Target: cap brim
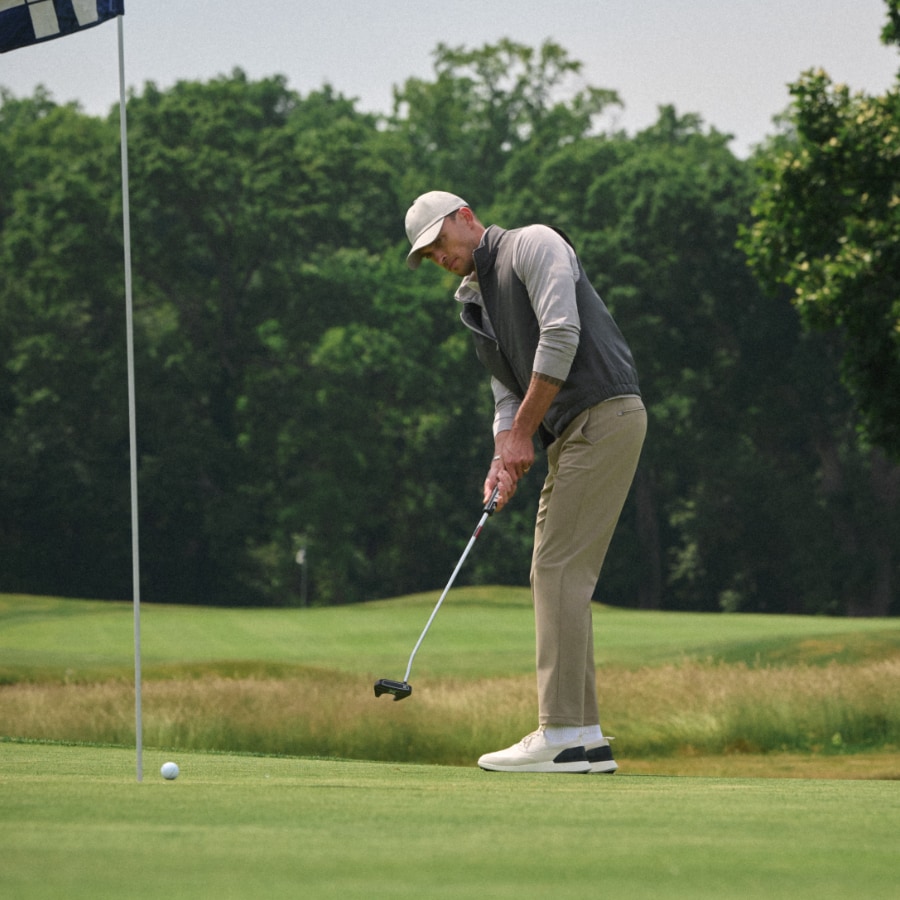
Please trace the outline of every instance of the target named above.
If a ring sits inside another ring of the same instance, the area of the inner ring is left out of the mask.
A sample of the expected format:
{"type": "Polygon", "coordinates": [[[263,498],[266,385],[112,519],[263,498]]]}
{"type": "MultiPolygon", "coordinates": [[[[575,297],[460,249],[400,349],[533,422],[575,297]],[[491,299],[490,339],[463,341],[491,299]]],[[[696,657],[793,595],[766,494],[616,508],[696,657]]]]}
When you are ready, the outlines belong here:
{"type": "Polygon", "coordinates": [[[439,234],[444,221],[445,215],[442,215],[421,233],[407,256],[407,265],[412,270],[417,269],[421,263],[421,252],[437,238],[439,234]]]}

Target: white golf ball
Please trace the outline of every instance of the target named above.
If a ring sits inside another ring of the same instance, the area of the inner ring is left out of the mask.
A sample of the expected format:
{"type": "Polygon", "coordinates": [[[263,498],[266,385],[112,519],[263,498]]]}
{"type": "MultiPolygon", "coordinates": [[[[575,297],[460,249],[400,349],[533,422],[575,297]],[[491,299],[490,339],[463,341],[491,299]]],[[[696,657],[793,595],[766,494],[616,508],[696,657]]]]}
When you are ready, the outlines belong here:
{"type": "Polygon", "coordinates": [[[169,761],[163,764],[160,770],[162,777],[168,780],[174,780],[179,774],[179,766],[174,762],[169,761]]]}

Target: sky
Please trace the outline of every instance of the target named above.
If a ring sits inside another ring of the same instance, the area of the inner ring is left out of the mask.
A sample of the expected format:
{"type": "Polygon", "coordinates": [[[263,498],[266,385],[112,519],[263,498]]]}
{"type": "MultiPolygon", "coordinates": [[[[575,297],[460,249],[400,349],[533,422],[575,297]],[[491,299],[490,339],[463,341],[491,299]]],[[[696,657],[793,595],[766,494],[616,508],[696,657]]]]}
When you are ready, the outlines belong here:
{"type": "MultiPolygon", "coordinates": [[[[285,75],[289,87],[303,95],[328,84],[367,112],[390,113],[394,88],[412,77],[433,78],[433,51],[439,43],[472,49],[506,38],[536,48],[550,38],[583,64],[580,80],[572,81],[573,88],[588,86],[617,90],[625,108],[603,124],[633,133],[655,122],[659,105],[673,104],[680,114],[699,113],[707,125],[734,136],[731,149],[741,157],[775,130],[772,120],[791,101],[786,85],[810,68],[824,68],[833,80],[873,95],[890,88],[900,64],[897,49],[882,46],[878,37],[887,17],[884,0],[488,0],[445,0],[436,4],[396,0],[333,0],[314,4],[297,0],[267,0],[263,3],[232,0],[125,0],[124,65],[126,87],[140,92],[148,80],[165,89],[182,79],[206,81],[239,67],[253,80],[276,74],[285,75]]],[[[110,22],[76,35],[0,55],[0,84],[17,97],[29,97],[41,83],[58,103],[77,101],[88,114],[105,115],[119,100],[118,26],[110,22]]]]}

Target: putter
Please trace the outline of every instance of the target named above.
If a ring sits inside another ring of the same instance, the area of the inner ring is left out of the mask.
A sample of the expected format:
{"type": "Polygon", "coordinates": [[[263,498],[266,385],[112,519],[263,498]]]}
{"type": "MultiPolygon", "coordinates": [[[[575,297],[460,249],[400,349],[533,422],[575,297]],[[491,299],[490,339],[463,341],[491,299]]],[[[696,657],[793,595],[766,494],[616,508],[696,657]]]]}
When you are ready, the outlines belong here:
{"type": "Polygon", "coordinates": [[[494,489],[483,509],[483,513],[480,520],[450,578],[430,616],[410,655],[405,675],[402,682],[386,679],[381,679],[375,682],[374,689],[376,698],[384,694],[392,694],[395,702],[410,696],[413,687],[408,683],[415,656],[439,609],[471,549],[478,537],[488,517],[492,515],[496,508],[499,492],[499,484],[494,489]]]}

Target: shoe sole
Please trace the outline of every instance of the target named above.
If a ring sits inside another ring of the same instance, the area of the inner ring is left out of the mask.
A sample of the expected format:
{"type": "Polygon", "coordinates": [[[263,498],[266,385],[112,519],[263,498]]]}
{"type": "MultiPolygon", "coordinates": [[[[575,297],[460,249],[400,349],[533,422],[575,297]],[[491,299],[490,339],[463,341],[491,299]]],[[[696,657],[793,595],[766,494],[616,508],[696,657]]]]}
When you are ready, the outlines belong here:
{"type": "Polygon", "coordinates": [[[520,765],[508,765],[484,763],[479,762],[479,767],[485,771],[504,772],[587,774],[591,772],[590,764],[585,762],[567,763],[556,763],[549,761],[541,763],[531,763],[520,765]]]}

